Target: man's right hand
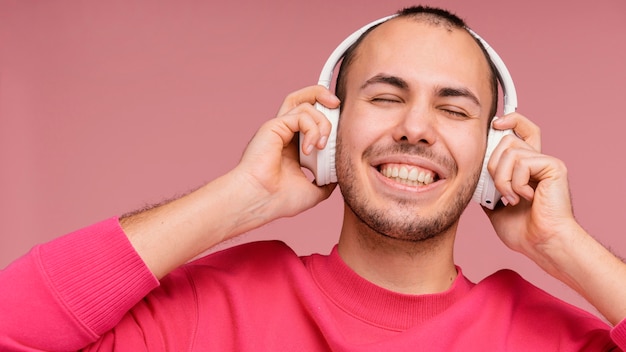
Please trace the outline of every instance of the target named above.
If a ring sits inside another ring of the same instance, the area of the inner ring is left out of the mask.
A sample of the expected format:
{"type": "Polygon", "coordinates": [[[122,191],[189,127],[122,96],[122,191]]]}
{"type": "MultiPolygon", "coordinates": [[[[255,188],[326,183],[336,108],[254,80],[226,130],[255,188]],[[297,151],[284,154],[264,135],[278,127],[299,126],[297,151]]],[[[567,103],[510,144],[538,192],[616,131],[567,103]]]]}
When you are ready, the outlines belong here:
{"type": "Polygon", "coordinates": [[[191,193],[168,203],[122,217],[120,222],[131,243],[156,277],[161,278],[172,270],[221,242],[280,218],[295,215],[314,206],[328,197],[334,189],[334,185],[319,187],[310,181],[300,166],[297,133],[303,132],[305,153],[310,153],[313,148],[323,148],[331,130],[330,123],[323,114],[314,108],[314,103],[319,102],[329,108],[337,108],[340,102],[329,90],[321,86],[311,86],[290,94],[281,106],[277,117],[264,123],[249,143],[240,162],[234,169],[191,193]]]}
{"type": "Polygon", "coordinates": [[[317,85],[299,90],[287,96],[280,108],[277,117],[264,123],[247,146],[240,163],[233,171],[249,183],[253,190],[266,192],[270,199],[275,202],[273,219],[286,216],[292,216],[314,206],[330,196],[335,185],[319,187],[312,183],[300,167],[298,145],[298,133],[302,132],[304,136],[302,147],[304,153],[309,154],[315,148],[322,149],[326,145],[331,129],[331,124],[323,114],[315,108],[314,104],[318,102],[329,108],[338,108],[339,100],[325,87],[317,85]]]}

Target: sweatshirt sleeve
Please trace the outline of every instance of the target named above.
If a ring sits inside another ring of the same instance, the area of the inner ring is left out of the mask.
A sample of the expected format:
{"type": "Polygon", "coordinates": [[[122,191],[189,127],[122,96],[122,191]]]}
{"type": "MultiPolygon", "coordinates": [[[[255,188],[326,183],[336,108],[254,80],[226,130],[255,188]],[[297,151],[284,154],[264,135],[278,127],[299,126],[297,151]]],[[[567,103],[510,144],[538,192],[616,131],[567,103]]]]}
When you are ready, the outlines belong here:
{"type": "Polygon", "coordinates": [[[117,218],[111,218],[36,247],[0,272],[0,350],[23,351],[77,350],[93,342],[117,324],[124,314],[159,284],[132,246],[122,229],[117,218]]]}

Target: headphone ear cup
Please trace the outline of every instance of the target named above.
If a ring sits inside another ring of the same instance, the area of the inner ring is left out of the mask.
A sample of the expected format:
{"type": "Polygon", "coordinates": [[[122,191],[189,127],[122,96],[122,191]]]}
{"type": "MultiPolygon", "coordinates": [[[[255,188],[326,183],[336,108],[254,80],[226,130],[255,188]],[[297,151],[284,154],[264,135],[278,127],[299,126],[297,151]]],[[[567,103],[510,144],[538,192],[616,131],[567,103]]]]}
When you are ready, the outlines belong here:
{"type": "Polygon", "coordinates": [[[339,117],[339,109],[330,109],[318,103],[315,104],[316,109],[322,112],[331,123],[331,129],[326,146],[320,150],[314,148],[310,155],[305,155],[302,151],[303,134],[300,132],[299,154],[300,152],[300,164],[310,170],[314,175],[316,184],[320,186],[337,182],[335,158],[336,154],[336,144],[337,128],[339,117]]]}
{"type": "MultiPolygon", "coordinates": [[[[480,175],[479,180],[472,199],[474,201],[489,209],[494,209],[496,205],[501,198],[502,197],[500,193],[496,188],[493,179],[490,174],[487,167],[492,153],[503,137],[509,134],[513,134],[513,130],[497,130],[492,127],[490,127],[488,134],[487,145],[480,175]]],[[[493,120],[498,119],[495,116],[493,120]]]]}

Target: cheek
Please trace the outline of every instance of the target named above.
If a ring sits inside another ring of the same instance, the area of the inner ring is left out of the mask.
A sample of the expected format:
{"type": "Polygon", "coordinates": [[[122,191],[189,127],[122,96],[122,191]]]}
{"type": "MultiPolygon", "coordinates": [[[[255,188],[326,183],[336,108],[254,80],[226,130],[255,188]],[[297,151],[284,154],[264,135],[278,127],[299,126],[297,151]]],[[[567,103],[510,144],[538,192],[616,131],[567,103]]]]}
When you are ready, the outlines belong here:
{"type": "Polygon", "coordinates": [[[460,173],[474,173],[482,167],[486,145],[486,134],[481,133],[465,134],[460,134],[448,137],[448,147],[452,156],[456,162],[460,173]]]}
{"type": "Polygon", "coordinates": [[[359,143],[362,143],[362,138],[359,138],[358,132],[349,125],[341,125],[337,133],[336,148],[336,157],[337,168],[341,163],[346,168],[351,169],[355,167],[354,163],[359,162],[364,146],[359,143]]]}
{"type": "Polygon", "coordinates": [[[346,110],[340,116],[337,134],[337,143],[342,142],[344,151],[353,154],[351,153],[359,150],[363,150],[373,139],[375,133],[379,132],[380,128],[375,129],[377,123],[368,123],[367,117],[354,111],[346,110]]]}
{"type": "Polygon", "coordinates": [[[395,114],[373,107],[366,102],[358,100],[354,100],[350,103],[345,105],[339,120],[338,132],[347,143],[349,141],[351,149],[358,149],[371,144],[386,138],[391,135],[390,132],[399,117],[395,114]]]}
{"type": "Polygon", "coordinates": [[[377,134],[381,131],[367,127],[376,127],[376,124],[366,123],[366,118],[348,110],[341,114],[337,133],[335,162],[339,182],[349,180],[352,182],[358,178],[366,167],[363,163],[363,156],[365,151],[376,139],[377,134]]]}

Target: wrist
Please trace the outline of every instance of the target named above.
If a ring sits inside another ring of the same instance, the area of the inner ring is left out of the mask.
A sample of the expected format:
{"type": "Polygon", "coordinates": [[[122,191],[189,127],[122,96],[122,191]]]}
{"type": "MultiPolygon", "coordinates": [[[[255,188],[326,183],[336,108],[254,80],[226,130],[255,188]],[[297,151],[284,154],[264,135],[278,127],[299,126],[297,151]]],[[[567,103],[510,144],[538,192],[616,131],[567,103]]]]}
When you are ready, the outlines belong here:
{"type": "Polygon", "coordinates": [[[623,300],[626,295],[626,285],[623,280],[626,276],[626,265],[576,223],[576,224],[564,228],[559,236],[554,236],[544,244],[537,246],[532,258],[537,264],[554,277],[563,282],[582,296],[612,323],[616,324],[626,317],[626,305],[623,300]]]}
{"type": "Polygon", "coordinates": [[[123,217],[120,222],[131,243],[156,277],[160,278],[175,268],[196,257],[217,244],[264,224],[267,220],[264,204],[267,200],[258,191],[252,190],[239,177],[236,173],[229,173],[212,181],[196,190],[184,196],[167,203],[123,217]]]}
{"type": "Polygon", "coordinates": [[[581,268],[584,268],[585,254],[589,249],[590,246],[593,247],[595,242],[575,221],[569,222],[557,229],[552,229],[551,234],[545,236],[543,240],[532,245],[527,255],[548,273],[571,286],[577,286],[576,282],[570,278],[569,272],[572,271],[579,273],[581,268]]]}

